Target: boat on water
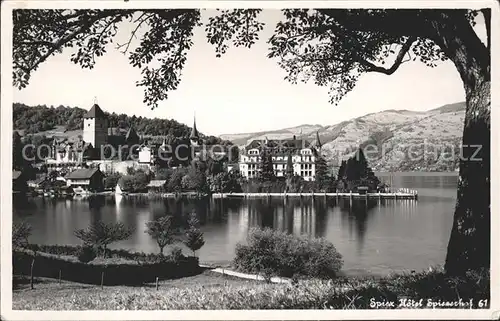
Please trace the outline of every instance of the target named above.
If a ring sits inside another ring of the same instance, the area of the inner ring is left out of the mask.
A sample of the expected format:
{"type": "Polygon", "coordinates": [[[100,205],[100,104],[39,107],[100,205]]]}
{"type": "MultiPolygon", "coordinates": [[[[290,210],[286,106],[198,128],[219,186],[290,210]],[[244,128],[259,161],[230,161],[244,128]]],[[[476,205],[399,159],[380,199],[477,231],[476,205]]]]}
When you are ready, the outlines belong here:
{"type": "Polygon", "coordinates": [[[118,195],[126,195],[127,193],[122,191],[122,190],[119,185],[120,184],[117,184],[115,190],[115,194],[118,195]]]}
{"type": "Polygon", "coordinates": [[[91,193],[86,190],[80,187],[75,187],[73,190],[74,194],[77,195],[87,195],[91,193]]]}

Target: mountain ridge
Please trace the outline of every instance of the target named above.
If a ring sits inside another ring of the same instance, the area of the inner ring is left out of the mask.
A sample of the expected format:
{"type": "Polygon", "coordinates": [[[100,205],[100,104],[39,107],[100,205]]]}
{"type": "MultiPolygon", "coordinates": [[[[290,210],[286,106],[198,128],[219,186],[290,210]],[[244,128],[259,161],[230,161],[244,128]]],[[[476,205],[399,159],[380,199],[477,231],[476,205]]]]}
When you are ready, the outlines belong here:
{"type": "Polygon", "coordinates": [[[236,145],[243,146],[255,139],[287,139],[295,135],[299,138],[315,141],[317,132],[323,145],[323,153],[329,162],[335,166],[339,165],[341,160],[349,156],[360,146],[366,146],[370,144],[379,148],[378,153],[371,161],[371,166],[376,170],[395,170],[454,171],[458,167],[457,150],[461,142],[463,123],[465,112],[465,102],[458,102],[445,105],[425,111],[396,110],[392,109],[368,114],[335,124],[326,126],[306,124],[280,129],[250,133],[231,134],[219,135],[221,139],[232,141],[236,145]],[[430,144],[439,150],[435,163],[424,158],[430,144]],[[454,149],[454,155],[453,159],[440,160],[439,158],[448,147],[454,149]],[[423,156],[424,160],[415,160],[412,154],[423,156]],[[417,149],[415,153],[411,148],[417,149]]]}

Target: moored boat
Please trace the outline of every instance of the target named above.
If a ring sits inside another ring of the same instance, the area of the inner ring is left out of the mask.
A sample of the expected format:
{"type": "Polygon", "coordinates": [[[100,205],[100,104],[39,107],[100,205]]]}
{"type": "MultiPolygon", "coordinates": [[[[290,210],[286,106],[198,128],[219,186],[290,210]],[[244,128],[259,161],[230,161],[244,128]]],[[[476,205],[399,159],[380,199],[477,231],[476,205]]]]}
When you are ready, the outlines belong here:
{"type": "Polygon", "coordinates": [[[115,194],[118,195],[126,195],[127,193],[122,191],[122,190],[119,185],[120,184],[117,184],[115,190],[115,194]]]}

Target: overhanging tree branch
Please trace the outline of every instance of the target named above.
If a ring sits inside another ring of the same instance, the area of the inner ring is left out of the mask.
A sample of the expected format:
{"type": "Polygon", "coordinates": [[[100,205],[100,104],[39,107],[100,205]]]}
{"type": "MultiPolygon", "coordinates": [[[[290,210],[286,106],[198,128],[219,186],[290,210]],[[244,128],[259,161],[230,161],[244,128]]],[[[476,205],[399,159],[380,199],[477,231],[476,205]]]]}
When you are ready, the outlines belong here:
{"type": "Polygon", "coordinates": [[[38,60],[31,63],[31,65],[27,66],[28,69],[32,70],[36,68],[56,51],[59,50],[68,43],[75,39],[79,35],[84,33],[89,30],[92,25],[99,20],[111,16],[116,15],[116,11],[102,11],[95,15],[96,16],[89,17],[89,19],[81,24],[80,27],[59,39],[51,44],[49,49],[44,54],[39,56],[38,60]]]}
{"type": "Polygon", "coordinates": [[[359,59],[359,63],[365,67],[364,71],[371,72],[377,72],[389,75],[393,74],[399,67],[403,62],[403,60],[406,55],[411,47],[412,43],[416,41],[416,37],[410,37],[403,45],[400,50],[393,64],[390,68],[385,68],[374,64],[362,58],[359,59]]]}
{"type": "Polygon", "coordinates": [[[126,43],[120,45],[120,44],[117,45],[117,49],[120,49],[125,46],[125,49],[122,51],[120,51],[124,54],[126,54],[133,39],[134,38],[136,37],[136,34],[138,30],[145,21],[149,19],[152,15],[148,15],[147,17],[143,19],[143,18],[146,14],[146,12],[143,12],[140,17],[135,20],[134,22],[138,22],[138,23],[134,30],[133,30],[129,39],[126,43]]]}

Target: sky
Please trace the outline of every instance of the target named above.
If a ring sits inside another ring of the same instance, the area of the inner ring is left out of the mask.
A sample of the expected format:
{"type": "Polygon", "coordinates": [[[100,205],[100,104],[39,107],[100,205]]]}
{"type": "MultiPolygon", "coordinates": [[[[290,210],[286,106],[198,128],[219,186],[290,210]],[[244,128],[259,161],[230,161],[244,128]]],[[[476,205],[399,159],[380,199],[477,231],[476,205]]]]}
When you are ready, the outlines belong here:
{"type": "MultiPolygon", "coordinates": [[[[169,94],[169,98],[153,110],[143,103],[143,88],[135,86],[135,82],[141,79],[140,70],[129,65],[127,57],[113,47],[109,48],[107,54],[99,58],[93,70],[82,69],[69,60],[71,52],[66,50],[61,54],[51,57],[35,71],[27,88],[20,90],[14,88],[14,102],[20,102],[28,105],[67,106],[89,109],[96,98],[99,105],[104,111],[140,116],[173,119],[191,126],[195,113],[198,130],[209,135],[231,134],[279,129],[306,124],[332,125],[345,120],[371,113],[389,109],[401,109],[422,111],[465,100],[465,95],[461,80],[453,64],[449,60],[432,69],[419,62],[409,62],[402,65],[394,74],[389,76],[377,73],[370,73],[362,76],[353,90],[336,106],[330,104],[327,87],[318,87],[312,83],[294,85],[283,79],[286,75],[276,62],[266,57],[269,47],[266,41],[272,33],[276,23],[280,18],[280,11],[273,9],[265,9],[260,17],[266,24],[258,42],[250,49],[230,47],[227,53],[220,58],[216,57],[214,47],[207,43],[203,27],[196,30],[194,36],[194,44],[190,52],[177,90],[169,94]]],[[[114,43],[123,43],[131,29],[132,25],[122,25],[114,43]]],[[[477,28],[480,38],[485,36],[480,23],[477,28]]]]}

